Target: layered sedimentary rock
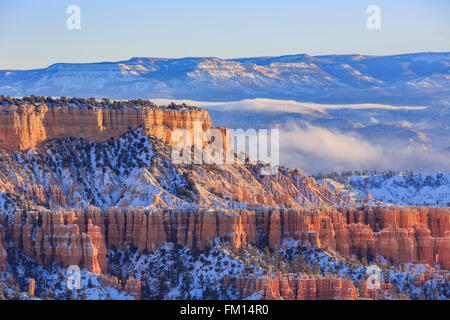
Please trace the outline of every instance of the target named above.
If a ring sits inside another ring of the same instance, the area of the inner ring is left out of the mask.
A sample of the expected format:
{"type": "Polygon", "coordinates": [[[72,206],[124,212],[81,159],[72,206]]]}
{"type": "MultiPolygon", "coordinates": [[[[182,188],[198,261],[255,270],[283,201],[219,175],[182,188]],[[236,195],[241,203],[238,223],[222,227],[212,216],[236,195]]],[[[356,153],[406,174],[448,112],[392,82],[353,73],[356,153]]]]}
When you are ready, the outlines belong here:
{"type": "Polygon", "coordinates": [[[17,211],[6,218],[0,214],[0,224],[7,228],[9,237],[17,247],[40,263],[60,262],[66,265],[77,264],[97,273],[106,270],[106,254],[107,248],[115,247],[124,250],[129,246],[135,247],[140,251],[157,249],[170,242],[191,248],[203,249],[218,237],[226,237],[234,247],[250,244],[262,247],[267,246],[278,250],[283,244],[283,240],[290,239],[297,240],[299,245],[310,245],[316,248],[330,248],[345,256],[355,255],[372,260],[379,256],[390,259],[394,264],[412,262],[432,265],[437,261],[445,270],[450,268],[449,250],[450,240],[450,208],[380,208],[360,209],[346,208],[342,209],[284,210],[192,210],[188,211],[172,210],[155,210],[110,208],[102,211],[96,208],[76,211],[59,211],[27,212],[17,211]]]}
{"type": "MultiPolygon", "coordinates": [[[[174,242],[191,248],[195,246],[202,250],[213,239],[223,236],[227,237],[233,246],[238,247],[242,245],[267,243],[271,248],[277,249],[281,247],[284,239],[298,240],[300,244],[308,243],[317,248],[331,248],[346,256],[353,254],[371,260],[380,255],[391,260],[396,264],[406,262],[433,264],[437,262],[447,270],[450,266],[450,208],[385,208],[381,207],[362,209],[347,208],[339,210],[333,209],[307,210],[243,210],[225,211],[203,210],[187,212],[170,210],[147,211],[130,209],[126,212],[115,208],[96,213],[107,225],[108,239],[108,246],[113,245],[121,249],[130,244],[141,250],[154,250],[168,242],[174,242]]],[[[96,216],[91,211],[88,216],[96,216]]]]}
{"type": "Polygon", "coordinates": [[[82,215],[77,215],[71,211],[59,212],[61,211],[29,212],[25,213],[19,210],[8,216],[0,215],[0,224],[6,227],[9,239],[13,242],[15,249],[20,249],[28,256],[36,260],[39,264],[48,265],[54,262],[61,263],[66,267],[71,265],[75,265],[84,267],[95,273],[99,274],[107,270],[106,258],[106,249],[100,227],[92,225],[89,220],[84,221],[82,215]]]}
{"type": "Polygon", "coordinates": [[[357,299],[356,290],[352,281],[343,278],[331,277],[326,278],[319,276],[297,275],[276,273],[272,275],[268,274],[265,276],[251,276],[244,278],[235,278],[225,277],[224,282],[225,287],[232,285],[246,298],[256,293],[260,293],[260,299],[265,300],[353,300],[357,299]]]}
{"type": "Polygon", "coordinates": [[[169,144],[176,143],[172,139],[172,133],[177,129],[186,129],[192,133],[194,129],[194,122],[201,122],[202,129],[206,130],[212,128],[212,122],[207,111],[200,109],[178,110],[169,110],[154,108],[127,108],[121,109],[87,108],[51,107],[45,105],[35,106],[29,105],[22,107],[12,106],[0,107],[0,148],[8,150],[24,150],[35,147],[48,139],[72,137],[95,141],[105,141],[111,138],[116,139],[128,131],[141,127],[145,128],[144,133],[160,139],[169,144]]]}

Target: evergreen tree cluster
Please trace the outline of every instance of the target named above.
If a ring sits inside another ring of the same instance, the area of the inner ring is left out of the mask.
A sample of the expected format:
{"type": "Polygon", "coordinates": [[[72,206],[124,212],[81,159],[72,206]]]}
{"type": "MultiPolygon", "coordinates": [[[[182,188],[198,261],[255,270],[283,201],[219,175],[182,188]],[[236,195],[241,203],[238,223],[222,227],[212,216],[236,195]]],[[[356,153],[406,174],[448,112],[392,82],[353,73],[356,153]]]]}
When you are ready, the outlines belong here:
{"type": "Polygon", "coordinates": [[[8,96],[0,95],[0,104],[4,106],[9,106],[11,105],[20,106],[29,104],[34,105],[45,105],[53,107],[82,107],[90,109],[96,108],[117,110],[129,108],[138,109],[159,109],[157,108],[164,109],[175,110],[182,109],[195,110],[200,109],[194,106],[189,106],[184,103],[182,104],[177,104],[173,102],[166,106],[158,106],[149,100],[144,99],[122,100],[111,100],[107,98],[104,98],[100,100],[92,97],[88,98],[72,97],[71,98],[65,97],[61,97],[57,98],[53,97],[35,96],[33,95],[20,98],[15,98],[8,96]]]}

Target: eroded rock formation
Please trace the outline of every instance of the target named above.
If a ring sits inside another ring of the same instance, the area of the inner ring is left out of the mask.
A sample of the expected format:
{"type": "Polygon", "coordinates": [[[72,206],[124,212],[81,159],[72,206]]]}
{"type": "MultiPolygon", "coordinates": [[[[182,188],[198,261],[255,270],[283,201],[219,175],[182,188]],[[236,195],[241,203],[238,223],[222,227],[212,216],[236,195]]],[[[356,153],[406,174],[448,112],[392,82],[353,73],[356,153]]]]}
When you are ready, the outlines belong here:
{"type": "MultiPolygon", "coordinates": [[[[141,282],[131,277],[122,281],[108,275],[107,252],[114,247],[124,251],[134,246],[139,252],[155,251],[168,243],[203,250],[216,238],[224,237],[234,248],[247,245],[278,250],[289,240],[290,244],[331,250],[348,257],[354,255],[371,261],[383,256],[395,264],[411,262],[432,265],[437,262],[443,269],[450,269],[450,208],[428,207],[373,207],[377,202],[370,198],[357,200],[337,189],[331,191],[326,183],[320,184],[296,170],[278,169],[274,175],[260,175],[260,164],[220,166],[201,164],[193,166],[174,166],[169,159],[173,131],[179,129],[194,130],[194,123],[201,122],[203,131],[212,128],[211,120],[206,110],[190,109],[126,108],[122,109],[28,106],[22,107],[0,107],[0,150],[2,164],[0,171],[0,199],[3,209],[0,213],[0,272],[7,270],[8,253],[20,250],[41,265],[60,263],[64,266],[77,265],[104,276],[101,281],[138,299],[141,295],[141,282]],[[47,139],[69,137],[78,139],[54,140],[42,145],[47,139]],[[104,143],[86,142],[80,138],[104,143]],[[143,129],[123,134],[139,127],[143,129]],[[22,151],[37,147],[35,151],[22,151]]],[[[259,291],[262,299],[356,299],[356,293],[352,280],[330,277],[315,277],[285,274],[226,278],[224,285],[232,285],[247,297],[259,291]]]]}
{"type": "Polygon", "coordinates": [[[356,290],[351,280],[335,277],[327,278],[320,276],[297,275],[276,273],[277,274],[268,274],[264,276],[252,276],[236,278],[225,277],[224,282],[225,287],[232,285],[246,298],[255,293],[259,293],[262,300],[353,300],[357,299],[356,290]]]}
{"type": "Polygon", "coordinates": [[[153,136],[162,140],[169,144],[176,143],[171,139],[173,130],[180,129],[186,129],[192,133],[194,129],[194,122],[199,121],[204,131],[212,127],[212,122],[207,111],[202,109],[188,110],[167,110],[155,108],[146,108],[138,109],[130,108],[120,109],[88,108],[50,107],[46,105],[35,106],[29,105],[22,107],[12,106],[0,107],[0,148],[8,150],[24,150],[35,147],[48,139],[72,137],[95,141],[105,141],[111,138],[116,139],[128,131],[141,127],[145,128],[144,134],[153,136]]]}
{"type": "Polygon", "coordinates": [[[445,269],[450,268],[449,250],[450,240],[450,208],[370,208],[362,209],[346,208],[338,210],[334,209],[274,210],[198,210],[194,211],[129,209],[123,210],[115,207],[103,210],[91,207],[85,210],[78,210],[31,212],[17,211],[7,217],[0,215],[0,224],[6,227],[9,237],[17,248],[22,249],[26,255],[36,259],[40,263],[60,262],[66,265],[80,265],[96,273],[106,270],[106,249],[113,247],[124,250],[129,246],[136,247],[139,251],[150,250],[154,251],[167,243],[174,243],[191,248],[203,249],[218,237],[226,237],[234,247],[250,244],[261,247],[266,246],[278,250],[286,239],[298,240],[299,245],[307,244],[317,248],[330,248],[345,256],[355,255],[372,260],[378,256],[382,256],[391,260],[394,264],[411,262],[433,265],[436,261],[445,269]]]}
{"type": "Polygon", "coordinates": [[[107,270],[106,259],[106,249],[100,227],[92,225],[89,220],[85,222],[81,215],[77,215],[70,211],[27,212],[26,213],[19,210],[10,216],[0,215],[0,222],[7,230],[7,235],[3,232],[4,237],[3,241],[11,240],[14,245],[15,249],[23,250],[24,254],[36,260],[39,264],[48,265],[53,262],[61,263],[66,267],[72,265],[82,266],[95,273],[100,273],[107,270]]]}

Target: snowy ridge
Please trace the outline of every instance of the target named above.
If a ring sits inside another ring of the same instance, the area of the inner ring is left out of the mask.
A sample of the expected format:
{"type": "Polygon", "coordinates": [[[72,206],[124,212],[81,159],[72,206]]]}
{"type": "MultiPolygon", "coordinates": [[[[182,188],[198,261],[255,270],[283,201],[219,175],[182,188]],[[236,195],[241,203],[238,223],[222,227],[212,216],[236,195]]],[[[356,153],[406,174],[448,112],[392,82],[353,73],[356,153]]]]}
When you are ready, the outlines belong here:
{"type": "Polygon", "coordinates": [[[383,174],[368,176],[351,176],[345,179],[345,183],[350,186],[359,193],[366,196],[370,193],[374,199],[391,204],[405,206],[450,206],[450,174],[442,173],[417,174],[403,173],[398,174],[383,174]]]}
{"type": "Polygon", "coordinates": [[[0,93],[13,96],[34,95],[106,97],[117,99],[134,98],[178,98],[211,101],[225,101],[258,98],[293,99],[300,101],[311,101],[323,103],[359,103],[363,102],[423,104],[449,97],[449,53],[417,53],[413,54],[386,56],[334,55],[312,57],[306,54],[286,56],[236,59],[200,58],[167,59],[151,58],[133,58],[127,61],[77,64],[60,63],[41,69],[23,71],[7,70],[0,71],[0,93]]]}

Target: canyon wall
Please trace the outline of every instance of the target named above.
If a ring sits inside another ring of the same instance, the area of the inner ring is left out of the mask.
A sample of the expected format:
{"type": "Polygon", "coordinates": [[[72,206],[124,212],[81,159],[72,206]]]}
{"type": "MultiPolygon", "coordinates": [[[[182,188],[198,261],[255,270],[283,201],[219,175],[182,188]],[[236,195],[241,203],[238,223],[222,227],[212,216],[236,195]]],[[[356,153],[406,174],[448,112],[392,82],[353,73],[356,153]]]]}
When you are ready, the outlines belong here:
{"type": "MultiPolygon", "coordinates": [[[[37,263],[43,265],[49,265],[54,262],[63,264],[66,267],[70,265],[76,265],[84,267],[95,273],[99,274],[107,270],[105,241],[99,226],[94,226],[90,220],[85,222],[82,216],[78,216],[70,212],[48,212],[42,213],[35,211],[26,213],[18,209],[12,216],[0,215],[0,223],[4,233],[0,232],[1,237],[0,242],[12,241],[15,250],[19,249],[23,250],[24,254],[36,260],[37,263]]],[[[0,270],[2,270],[1,258],[0,260],[0,270]]],[[[2,269],[6,269],[5,264],[2,269]]]]}
{"type": "Polygon", "coordinates": [[[171,137],[172,133],[175,129],[186,129],[193,133],[195,120],[201,122],[204,130],[210,129],[213,123],[207,111],[202,109],[170,110],[155,108],[143,108],[139,109],[131,108],[120,109],[86,108],[50,107],[43,105],[37,107],[29,105],[24,107],[10,106],[0,106],[0,148],[8,150],[26,150],[37,146],[48,139],[73,137],[96,141],[105,141],[111,138],[116,139],[129,130],[134,130],[140,127],[145,127],[144,134],[153,136],[160,139],[169,144],[173,144],[171,137]]]}
{"type": "Polygon", "coordinates": [[[106,272],[106,248],[116,247],[122,250],[134,245],[139,251],[150,250],[154,251],[169,242],[192,248],[204,249],[213,240],[218,237],[224,237],[235,247],[250,244],[263,248],[267,246],[278,250],[283,244],[283,239],[293,239],[298,241],[299,245],[309,245],[315,248],[330,248],[345,256],[355,255],[372,260],[380,255],[391,260],[394,264],[410,262],[433,265],[436,261],[445,269],[450,269],[450,208],[413,207],[391,208],[380,207],[359,209],[353,208],[332,209],[274,210],[235,210],[231,211],[211,210],[184,211],[176,210],[147,210],[130,208],[126,210],[115,207],[104,210],[92,207],[85,210],[38,211],[30,212],[17,211],[9,215],[0,215],[0,236],[0,270],[2,266],[2,244],[11,239],[16,249],[22,249],[25,254],[43,264],[60,261],[65,266],[74,264],[82,266],[96,273],[106,272]]]}

